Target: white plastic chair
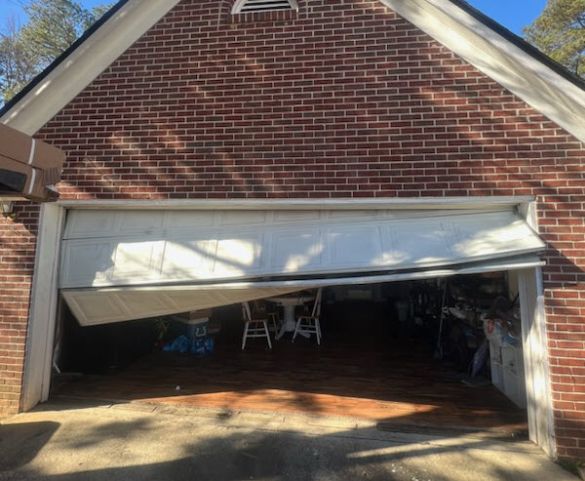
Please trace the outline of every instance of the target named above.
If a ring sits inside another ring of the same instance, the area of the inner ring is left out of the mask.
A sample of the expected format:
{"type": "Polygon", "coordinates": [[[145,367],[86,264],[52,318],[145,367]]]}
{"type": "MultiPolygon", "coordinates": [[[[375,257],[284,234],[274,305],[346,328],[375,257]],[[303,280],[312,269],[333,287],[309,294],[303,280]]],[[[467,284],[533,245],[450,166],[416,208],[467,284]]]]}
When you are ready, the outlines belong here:
{"type": "Polygon", "coordinates": [[[318,345],[320,345],[320,341],[322,336],[321,332],[320,323],[321,302],[322,294],[322,288],[318,288],[311,314],[299,316],[296,325],[292,340],[293,342],[298,334],[305,334],[309,335],[314,334],[316,335],[318,345]]]}
{"type": "Polygon", "coordinates": [[[266,338],[269,348],[272,349],[271,341],[267,323],[267,319],[253,319],[252,316],[250,306],[248,302],[244,302],[242,305],[243,319],[244,317],[245,324],[242,341],[242,350],[245,349],[247,338],[266,338]]]}

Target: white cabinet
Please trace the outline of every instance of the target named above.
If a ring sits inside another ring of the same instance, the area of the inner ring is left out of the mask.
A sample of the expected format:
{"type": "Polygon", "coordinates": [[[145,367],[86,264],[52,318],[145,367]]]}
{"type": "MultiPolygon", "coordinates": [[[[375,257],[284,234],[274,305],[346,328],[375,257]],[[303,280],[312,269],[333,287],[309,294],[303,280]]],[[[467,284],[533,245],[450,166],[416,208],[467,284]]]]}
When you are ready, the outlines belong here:
{"type": "Polygon", "coordinates": [[[501,344],[492,340],[490,343],[490,365],[491,369],[492,383],[503,393],[519,407],[525,408],[527,404],[523,360],[522,346],[514,346],[507,344],[501,344]]]}

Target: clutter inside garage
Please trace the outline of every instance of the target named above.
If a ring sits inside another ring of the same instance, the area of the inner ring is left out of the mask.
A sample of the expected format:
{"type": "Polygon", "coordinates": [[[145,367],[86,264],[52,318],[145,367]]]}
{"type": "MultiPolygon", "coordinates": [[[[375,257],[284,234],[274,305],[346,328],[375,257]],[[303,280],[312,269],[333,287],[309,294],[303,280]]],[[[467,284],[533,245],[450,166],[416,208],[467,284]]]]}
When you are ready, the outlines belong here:
{"type": "Polygon", "coordinates": [[[247,335],[246,311],[241,304],[168,316],[82,328],[63,302],[56,346],[54,395],[84,395],[103,399],[157,402],[175,402],[188,405],[272,409],[311,409],[338,415],[367,413],[378,421],[401,418],[401,424],[456,426],[477,429],[503,429],[515,435],[525,430],[526,402],[519,303],[512,271],[411,281],[325,287],[296,292],[283,297],[295,300],[260,299],[246,303],[252,319],[263,319],[258,336],[247,335]],[[287,304],[294,304],[295,325],[303,315],[309,320],[315,314],[316,298],[320,301],[318,316],[319,337],[309,327],[306,332],[286,331],[287,304]],[[399,414],[387,416],[395,408],[399,414]]]}

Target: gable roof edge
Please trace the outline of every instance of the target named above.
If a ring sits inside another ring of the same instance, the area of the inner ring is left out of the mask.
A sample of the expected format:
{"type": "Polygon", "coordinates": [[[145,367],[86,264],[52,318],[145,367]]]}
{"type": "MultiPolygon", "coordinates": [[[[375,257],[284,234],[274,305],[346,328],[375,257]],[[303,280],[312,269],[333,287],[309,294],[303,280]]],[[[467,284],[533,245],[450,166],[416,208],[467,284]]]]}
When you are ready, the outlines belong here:
{"type": "Polygon", "coordinates": [[[378,0],[416,26],[551,120],[585,143],[585,92],[574,83],[534,57],[486,24],[452,1],[438,0],[378,0]]]}
{"type": "Polygon", "coordinates": [[[485,14],[469,3],[469,0],[448,0],[455,4],[490,29],[496,32],[539,62],[543,63],[555,72],[571,82],[584,91],[585,91],[585,78],[580,77],[563,65],[544,53],[531,43],[485,14]]]}
{"type": "Polygon", "coordinates": [[[25,92],[0,118],[0,122],[29,135],[33,135],[81,92],[146,32],[170,11],[181,0],[123,0],[112,9],[113,14],[107,15],[106,20],[98,23],[97,28],[91,30],[89,35],[77,42],[37,78],[25,92]]]}
{"type": "MultiPolygon", "coordinates": [[[[378,0],[416,26],[576,137],[585,143],[585,91],[578,86],[575,79],[568,79],[569,73],[562,75],[552,64],[526,51],[526,47],[510,39],[513,34],[504,35],[488,22],[482,20],[480,14],[462,0],[378,0]]],[[[10,104],[0,112],[0,122],[30,135],[35,133],[91,83],[136,41],[170,11],[181,0],[121,0],[106,16],[105,21],[101,21],[42,73],[10,104]]]]}

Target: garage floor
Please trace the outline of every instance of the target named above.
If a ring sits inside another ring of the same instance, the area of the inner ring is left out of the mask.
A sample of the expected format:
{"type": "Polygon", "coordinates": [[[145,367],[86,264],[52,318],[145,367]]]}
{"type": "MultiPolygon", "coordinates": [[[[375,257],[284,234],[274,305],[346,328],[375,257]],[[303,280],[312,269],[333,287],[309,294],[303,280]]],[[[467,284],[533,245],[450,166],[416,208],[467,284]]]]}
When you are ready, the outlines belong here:
{"type": "Polygon", "coordinates": [[[516,407],[492,386],[470,387],[461,382],[462,374],[451,369],[444,363],[433,361],[431,346],[397,339],[382,341],[376,337],[333,340],[325,336],[323,345],[318,347],[314,340],[301,340],[292,344],[289,338],[276,342],[272,351],[267,350],[262,340],[254,340],[246,351],[240,351],[237,338],[227,342],[218,342],[216,352],[208,358],[198,359],[192,356],[159,352],[138,360],[125,369],[105,375],[62,379],[55,384],[53,396],[108,401],[134,401],[186,407],[218,408],[228,412],[241,411],[294,413],[351,418],[373,421],[389,430],[433,432],[437,430],[490,431],[506,436],[522,437],[527,432],[526,411],[516,407]]]}

